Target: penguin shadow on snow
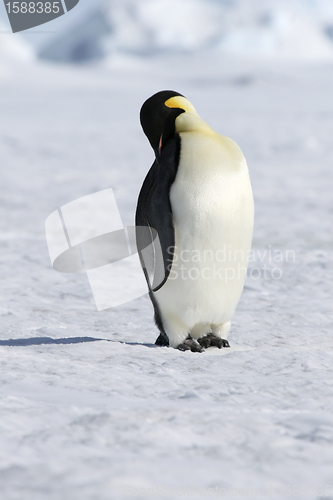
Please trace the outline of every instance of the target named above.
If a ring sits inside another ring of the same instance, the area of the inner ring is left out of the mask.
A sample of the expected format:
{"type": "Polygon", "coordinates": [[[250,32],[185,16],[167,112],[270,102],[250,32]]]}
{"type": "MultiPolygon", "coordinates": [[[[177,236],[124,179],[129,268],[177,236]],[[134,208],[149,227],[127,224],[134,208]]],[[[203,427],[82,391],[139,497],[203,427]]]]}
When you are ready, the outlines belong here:
{"type": "Polygon", "coordinates": [[[58,344],[62,345],[67,344],[75,344],[82,343],[103,341],[122,344],[134,346],[142,346],[150,348],[157,348],[158,350],[159,346],[150,343],[128,342],[111,340],[111,339],[88,337],[73,337],[63,338],[39,337],[31,337],[33,338],[14,339],[0,340],[0,346],[9,347],[17,347],[34,346],[43,345],[58,344]]]}
{"type": "MultiPolygon", "coordinates": [[[[161,346],[151,343],[129,342],[107,339],[103,338],[87,337],[71,337],[63,338],[39,337],[31,337],[33,338],[10,339],[4,340],[0,340],[0,347],[25,347],[29,346],[52,345],[58,345],[75,344],[93,342],[99,342],[103,341],[131,346],[140,346],[155,349],[160,349],[161,346]]],[[[208,349],[210,354],[217,353],[214,351],[224,351],[221,353],[226,354],[224,349],[220,350],[215,347],[208,349]]],[[[232,349],[228,352],[233,352],[234,349],[232,349]]],[[[203,352],[208,352],[206,351],[200,351],[203,352]]]]}

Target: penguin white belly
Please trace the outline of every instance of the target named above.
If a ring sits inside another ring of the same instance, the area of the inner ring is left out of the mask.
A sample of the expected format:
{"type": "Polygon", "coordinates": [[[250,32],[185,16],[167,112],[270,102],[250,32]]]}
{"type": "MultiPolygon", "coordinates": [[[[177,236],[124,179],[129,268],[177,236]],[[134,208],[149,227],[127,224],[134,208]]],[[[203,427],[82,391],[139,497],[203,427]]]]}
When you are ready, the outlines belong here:
{"type": "Polygon", "coordinates": [[[245,159],[239,148],[232,140],[215,133],[206,133],[190,131],[180,133],[181,141],[181,152],[179,165],[176,177],[170,191],[170,199],[175,230],[175,245],[173,262],[170,274],[165,284],[154,294],[160,309],[163,324],[171,346],[175,347],[185,340],[189,332],[192,338],[198,338],[210,332],[225,338],[231,320],[243,289],[252,237],[254,209],[251,186],[245,159]]]}

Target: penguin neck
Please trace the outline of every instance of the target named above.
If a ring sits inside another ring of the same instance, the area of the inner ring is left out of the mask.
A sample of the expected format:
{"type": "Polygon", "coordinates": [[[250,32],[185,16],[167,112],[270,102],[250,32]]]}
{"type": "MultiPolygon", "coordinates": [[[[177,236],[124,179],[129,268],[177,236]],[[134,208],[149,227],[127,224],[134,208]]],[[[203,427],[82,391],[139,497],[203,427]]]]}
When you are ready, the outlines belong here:
{"type": "Polygon", "coordinates": [[[214,135],[217,133],[205,122],[195,113],[190,112],[186,112],[181,114],[176,118],[175,123],[176,129],[176,133],[189,132],[198,132],[203,133],[209,135],[214,135]]]}

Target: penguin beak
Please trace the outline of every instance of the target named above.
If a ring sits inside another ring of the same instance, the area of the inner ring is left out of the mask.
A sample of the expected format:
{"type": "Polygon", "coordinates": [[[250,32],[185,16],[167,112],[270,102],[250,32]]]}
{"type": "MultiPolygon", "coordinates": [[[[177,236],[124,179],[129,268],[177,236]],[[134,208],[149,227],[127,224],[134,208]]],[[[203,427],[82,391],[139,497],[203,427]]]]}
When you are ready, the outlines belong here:
{"type": "Polygon", "coordinates": [[[163,134],[161,134],[159,142],[158,151],[159,158],[161,157],[162,143],[163,134]]]}

